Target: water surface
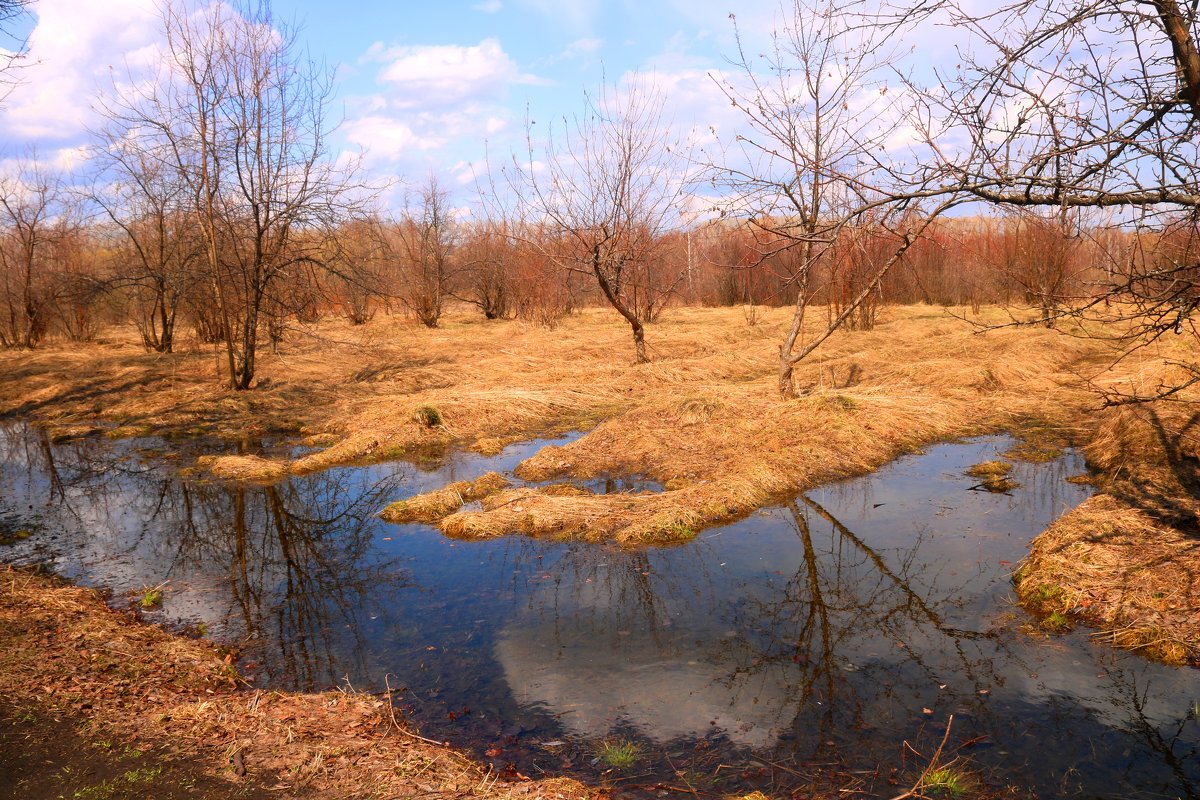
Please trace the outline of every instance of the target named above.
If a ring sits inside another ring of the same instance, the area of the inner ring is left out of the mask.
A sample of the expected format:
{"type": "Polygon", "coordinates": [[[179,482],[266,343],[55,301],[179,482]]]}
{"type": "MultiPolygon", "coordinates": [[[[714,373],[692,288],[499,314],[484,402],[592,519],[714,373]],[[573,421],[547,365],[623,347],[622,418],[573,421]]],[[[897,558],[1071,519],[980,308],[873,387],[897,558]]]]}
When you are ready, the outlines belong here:
{"type": "MultiPolygon", "coordinates": [[[[1017,464],[1013,475],[1022,486],[1007,496],[974,491],[964,469],[1001,453],[1011,442],[1000,436],[937,446],[862,478],[832,485],[672,547],[630,551],[599,545],[545,542],[517,536],[482,542],[452,541],[426,525],[388,525],[375,516],[388,503],[493,469],[507,471],[547,442],[518,445],[493,458],[459,453],[436,465],[389,464],[335,469],[261,488],[180,477],[193,455],[188,445],[154,440],[89,440],[55,445],[26,425],[8,425],[0,434],[0,530],[30,530],[32,536],[0,548],[0,559],[43,564],[73,579],[111,589],[118,606],[146,586],[166,583],[164,608],[147,616],[169,623],[202,626],[209,636],[241,646],[243,668],[258,684],[307,690],[347,684],[370,692],[403,687],[398,700],[426,734],[472,749],[479,758],[531,775],[567,773],[594,779],[607,767],[595,757],[602,741],[635,741],[645,753],[635,769],[609,775],[631,796],[688,788],[709,796],[758,788],[785,794],[817,771],[855,782],[867,796],[893,797],[923,764],[903,742],[925,754],[937,745],[952,714],[950,742],[988,788],[1013,787],[1024,797],[1196,798],[1200,672],[1159,665],[1091,643],[1084,632],[1050,639],[1028,632],[1030,619],[1012,604],[1011,573],[1034,535],[1090,491],[1064,480],[1084,468],[1074,453],[1050,464],[1017,464]]],[[[659,490],[651,481],[595,481],[594,491],[659,490]]]]}

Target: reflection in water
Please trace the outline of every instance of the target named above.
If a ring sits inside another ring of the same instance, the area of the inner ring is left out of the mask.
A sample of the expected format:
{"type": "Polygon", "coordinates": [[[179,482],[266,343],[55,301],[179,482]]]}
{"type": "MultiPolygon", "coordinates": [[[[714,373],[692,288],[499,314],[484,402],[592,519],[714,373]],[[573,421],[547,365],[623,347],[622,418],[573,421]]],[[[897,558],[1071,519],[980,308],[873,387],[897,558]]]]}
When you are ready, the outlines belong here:
{"type": "Polygon", "coordinates": [[[5,504],[41,511],[47,540],[33,552],[56,552],[56,568],[71,577],[102,576],[101,583],[126,591],[167,581],[165,613],[170,618],[199,622],[228,640],[269,640],[278,650],[269,661],[270,679],[294,685],[332,685],[347,673],[346,658],[363,651],[360,641],[347,648],[345,633],[357,638],[362,614],[384,614],[386,606],[377,603],[378,592],[405,586],[404,576],[372,549],[376,511],[404,477],[397,471],[364,488],[354,475],[335,470],[267,487],[184,481],[129,442],[115,445],[89,440],[52,447],[43,433],[32,429],[24,436],[9,428],[4,441],[5,504]]]}
{"type": "MultiPolygon", "coordinates": [[[[989,779],[1026,786],[1040,796],[1195,797],[1199,732],[1192,704],[1200,698],[1195,671],[1168,668],[1091,645],[1083,633],[1047,640],[1019,632],[1024,616],[1011,607],[1009,574],[1031,536],[1087,492],[1062,480],[1082,468],[1076,457],[1045,465],[1016,465],[1020,488],[1010,497],[970,492],[964,469],[1003,450],[1003,438],[937,447],[861,479],[825,488],[675,547],[632,552],[579,543],[549,543],[517,537],[477,543],[449,541],[428,527],[386,525],[373,515],[388,502],[493,469],[510,469],[541,443],[511,449],[495,459],[464,455],[420,473],[399,465],[338,469],[261,488],[182,479],[175,466],[189,463],[188,444],[150,453],[164,443],[87,441],[54,446],[34,430],[10,425],[0,438],[0,526],[33,525],[36,535],[0,551],[9,560],[47,562],[62,573],[124,592],[169,579],[163,618],[204,623],[217,637],[240,644],[260,683],[308,689],[349,681],[359,689],[380,690],[388,673],[405,685],[404,705],[430,733],[516,763],[522,771],[586,771],[597,740],[616,735],[638,739],[663,755],[644,769],[667,783],[703,751],[706,771],[756,758],[801,772],[811,763],[839,763],[854,771],[900,763],[900,743],[937,740],[950,713],[956,717],[951,745],[971,741],[970,762],[989,779]],[[548,739],[567,742],[551,751],[538,746],[548,739]]],[[[750,786],[736,778],[711,790],[717,795],[750,786]]],[[[653,485],[613,485],[612,490],[654,490],[653,485]]],[[[872,791],[890,797],[895,788],[878,784],[872,791]]]]}

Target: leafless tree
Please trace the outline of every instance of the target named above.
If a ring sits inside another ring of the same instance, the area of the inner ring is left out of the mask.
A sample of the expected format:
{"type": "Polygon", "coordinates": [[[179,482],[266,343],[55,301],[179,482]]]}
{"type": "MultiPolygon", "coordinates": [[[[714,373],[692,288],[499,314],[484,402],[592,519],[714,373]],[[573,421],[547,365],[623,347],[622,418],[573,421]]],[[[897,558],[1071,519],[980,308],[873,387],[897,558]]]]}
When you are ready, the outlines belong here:
{"type": "Polygon", "coordinates": [[[1077,212],[1059,207],[1048,214],[1026,209],[1010,214],[1003,227],[999,250],[1001,279],[1025,302],[1038,309],[1041,322],[1047,327],[1053,327],[1063,310],[1080,301],[1085,291],[1085,277],[1089,270],[1086,262],[1090,249],[1081,230],[1077,212]]]}
{"type": "Polygon", "coordinates": [[[172,163],[173,153],[167,150],[168,142],[139,137],[137,127],[131,130],[124,119],[111,119],[109,128],[99,133],[93,163],[97,171],[89,198],[117,232],[109,286],[128,295],[135,323],[146,348],[158,352],[172,352],[180,307],[197,280],[198,262],[202,255],[202,241],[195,234],[197,219],[189,202],[188,186],[172,163]]]}
{"type": "Polygon", "coordinates": [[[70,197],[62,213],[58,215],[53,225],[48,259],[50,268],[49,274],[43,276],[47,287],[47,307],[52,325],[58,328],[63,336],[72,341],[92,341],[99,329],[108,299],[108,283],[102,269],[104,251],[97,238],[95,229],[87,226],[81,218],[78,198],[70,197]]]}
{"type": "Polygon", "coordinates": [[[4,100],[16,82],[15,73],[19,67],[21,58],[25,55],[26,41],[13,32],[14,23],[25,15],[32,0],[0,0],[0,104],[4,100]]]}
{"type": "Polygon", "coordinates": [[[465,233],[460,252],[460,287],[454,296],[478,307],[490,321],[508,316],[514,304],[514,263],[516,252],[512,239],[503,225],[487,220],[469,226],[465,233]]]}
{"type": "Polygon", "coordinates": [[[717,77],[720,88],[735,107],[742,111],[747,130],[714,162],[714,182],[728,199],[728,214],[746,216],[757,230],[760,258],[788,254],[775,262],[789,269],[785,279],[796,295],[793,318],[779,350],[778,390],[785,399],[795,396],[794,367],[848,320],[879,290],[880,283],[936,216],[957,202],[953,187],[943,183],[944,173],[925,173],[896,159],[895,129],[905,118],[907,93],[889,92],[892,63],[891,44],[897,29],[873,25],[862,14],[833,2],[817,4],[796,0],[773,35],[770,49],[761,55],[748,53],[740,42],[734,73],[717,77]],[[870,229],[882,231],[892,244],[877,253],[837,312],[808,336],[806,310],[820,292],[830,287],[818,285],[819,267],[850,234],[870,229]],[[916,200],[939,197],[927,213],[916,213],[916,200]]]}
{"type": "MultiPolygon", "coordinates": [[[[929,169],[956,171],[964,187],[976,198],[1008,207],[1056,209],[1107,210],[1113,221],[1142,241],[1154,240],[1161,231],[1190,226],[1200,211],[1200,24],[1196,4],[1164,0],[1125,3],[1108,0],[1076,0],[1066,3],[1021,0],[986,11],[958,2],[937,2],[897,9],[907,19],[918,13],[970,37],[959,70],[943,75],[926,97],[930,115],[940,115],[965,147],[932,146],[929,169]]],[[[1128,323],[1132,346],[1171,332],[1196,331],[1193,317],[1200,302],[1197,262],[1190,254],[1183,260],[1130,258],[1108,266],[1109,277],[1080,302],[1061,307],[1055,312],[1128,323]]],[[[1200,366],[1191,365],[1192,374],[1200,380],[1200,366]]]]}
{"type": "Polygon", "coordinates": [[[56,266],[52,257],[57,225],[66,210],[66,197],[60,177],[39,163],[35,153],[19,160],[13,173],[0,179],[0,314],[0,346],[32,348],[46,335],[53,290],[53,276],[56,266]]]}
{"type": "Polygon", "coordinates": [[[223,339],[229,388],[249,389],[256,371],[260,319],[268,307],[277,326],[289,298],[272,294],[280,283],[322,263],[329,250],[325,241],[341,221],[357,212],[361,195],[353,191],[353,174],[334,164],[328,153],[326,109],[330,98],[330,72],[299,51],[294,31],[274,20],[268,4],[226,3],[196,8],[181,0],[163,8],[166,53],[161,72],[152,80],[130,80],[109,111],[126,132],[181,180],[202,242],[201,274],[212,296],[218,335],[223,339]]]}
{"type": "Polygon", "coordinates": [[[374,302],[388,294],[384,277],[390,252],[383,223],[377,218],[368,217],[349,221],[340,228],[336,241],[336,256],[329,261],[333,286],[330,292],[334,307],[354,325],[366,324],[373,317],[376,310],[374,302]]]}
{"type": "Polygon", "coordinates": [[[602,84],[598,94],[588,97],[585,113],[563,121],[561,128],[548,130],[544,144],[535,144],[531,121],[524,160],[515,160],[509,173],[509,187],[520,197],[527,229],[538,233],[529,240],[554,262],[571,271],[587,273],[595,279],[604,298],[631,326],[637,363],[647,363],[644,323],[652,320],[685,277],[682,271],[674,272],[664,263],[663,235],[676,218],[685,180],[687,163],[662,116],[662,96],[640,80],[619,89],[602,84]]]}
{"type": "Polygon", "coordinates": [[[397,290],[403,304],[421,323],[430,328],[437,327],[446,301],[452,295],[453,261],[458,242],[458,227],[450,206],[448,193],[440,186],[436,176],[430,175],[409,203],[404,218],[396,227],[393,255],[401,269],[401,284],[397,290]]]}

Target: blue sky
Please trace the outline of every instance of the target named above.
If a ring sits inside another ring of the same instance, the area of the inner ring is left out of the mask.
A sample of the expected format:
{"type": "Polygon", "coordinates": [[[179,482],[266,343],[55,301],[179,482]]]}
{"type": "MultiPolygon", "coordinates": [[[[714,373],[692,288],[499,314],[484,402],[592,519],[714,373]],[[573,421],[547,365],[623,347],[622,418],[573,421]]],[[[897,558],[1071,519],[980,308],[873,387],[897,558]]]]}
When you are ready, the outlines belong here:
{"type": "MultiPolygon", "coordinates": [[[[522,145],[526,114],[545,122],[582,109],[584,90],[594,90],[603,77],[615,83],[635,72],[649,73],[667,98],[667,116],[678,126],[733,124],[734,116],[707,73],[725,68],[735,50],[729,0],[479,0],[436,2],[332,2],[314,0],[274,0],[276,18],[298,22],[310,53],[337,67],[337,92],[331,116],[343,119],[335,142],[339,149],[366,152],[365,163],[371,174],[416,183],[433,171],[450,187],[467,194],[487,152],[493,163],[522,145]]],[[[155,0],[36,0],[28,24],[29,65],[0,112],[0,140],[6,159],[35,144],[40,158],[67,168],[81,162],[87,127],[97,124],[95,109],[110,81],[109,72],[152,61],[159,38],[155,0]]],[[[752,11],[738,10],[739,25],[753,38],[770,30],[777,5],[756,2],[752,11]]]]}

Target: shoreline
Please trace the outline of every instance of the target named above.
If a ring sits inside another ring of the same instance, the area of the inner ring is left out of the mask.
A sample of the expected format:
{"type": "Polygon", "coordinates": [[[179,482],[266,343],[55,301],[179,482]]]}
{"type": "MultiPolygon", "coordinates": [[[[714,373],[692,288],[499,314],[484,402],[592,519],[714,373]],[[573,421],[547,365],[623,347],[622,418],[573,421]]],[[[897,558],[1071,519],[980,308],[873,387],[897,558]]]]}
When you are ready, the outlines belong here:
{"type": "Polygon", "coordinates": [[[37,752],[36,768],[57,760],[59,769],[50,775],[13,771],[8,777],[17,796],[54,798],[64,788],[74,789],[76,797],[107,797],[110,790],[136,792],[141,780],[152,786],[164,775],[199,787],[210,797],[474,797],[488,800],[519,797],[552,800],[601,800],[607,793],[566,778],[527,780],[497,775],[449,747],[425,739],[410,730],[383,699],[337,691],[314,694],[248,689],[234,668],[211,643],[182,637],[108,608],[97,591],[74,586],[55,578],[5,567],[0,572],[0,644],[6,656],[0,668],[0,692],[7,709],[9,763],[23,763],[20,753],[37,752]],[[56,737],[68,750],[55,751],[56,737]]]}

